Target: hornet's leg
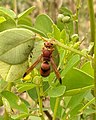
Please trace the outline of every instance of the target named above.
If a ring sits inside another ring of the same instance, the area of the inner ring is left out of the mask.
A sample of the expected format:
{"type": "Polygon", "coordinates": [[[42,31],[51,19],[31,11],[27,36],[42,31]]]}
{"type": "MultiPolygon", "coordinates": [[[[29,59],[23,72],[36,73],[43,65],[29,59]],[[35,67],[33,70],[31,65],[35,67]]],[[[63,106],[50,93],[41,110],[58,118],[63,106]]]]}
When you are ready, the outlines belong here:
{"type": "Polygon", "coordinates": [[[62,83],[62,82],[60,74],[58,70],[57,71],[57,67],[52,57],[51,56],[50,60],[52,67],[56,75],[56,76],[58,79],[60,83],[61,85],[62,83]]]}
{"type": "Polygon", "coordinates": [[[23,78],[31,72],[37,64],[41,61],[42,57],[42,53],[35,62],[29,67],[25,73],[24,72],[23,78]]]}

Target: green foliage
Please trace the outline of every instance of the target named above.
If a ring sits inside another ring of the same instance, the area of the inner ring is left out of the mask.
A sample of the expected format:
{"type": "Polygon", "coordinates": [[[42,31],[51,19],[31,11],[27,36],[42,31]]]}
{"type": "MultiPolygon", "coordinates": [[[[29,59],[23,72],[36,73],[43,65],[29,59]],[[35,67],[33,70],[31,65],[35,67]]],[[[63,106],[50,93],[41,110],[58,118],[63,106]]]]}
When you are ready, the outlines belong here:
{"type": "Polygon", "coordinates": [[[72,17],[72,10],[71,12],[68,8],[64,7],[61,7],[60,10],[61,15],[62,15],[61,19],[58,19],[57,23],[57,27],[58,26],[60,30],[66,29],[66,30],[70,36],[71,35],[74,33],[74,27],[72,17]]]}
{"type": "Polygon", "coordinates": [[[5,7],[0,7],[0,15],[5,16],[5,18],[9,19],[10,17],[12,19],[16,17],[16,15],[12,10],[4,8],[5,7]]]}
{"type": "MultiPolygon", "coordinates": [[[[50,100],[50,106],[54,114],[55,102],[56,104],[56,98],[55,97],[51,97],[50,100]]],[[[59,101],[59,106],[58,107],[56,116],[60,118],[61,118],[62,110],[63,110],[60,104],[60,99],[59,101]]]]}
{"type": "Polygon", "coordinates": [[[11,64],[15,64],[22,63],[27,59],[29,54],[33,47],[32,41],[34,44],[34,34],[30,31],[26,29],[17,28],[13,28],[15,29],[6,30],[0,33],[0,50],[1,48],[0,55],[0,60],[7,63],[11,64]],[[33,39],[32,37],[33,35],[33,39]]]}
{"type": "Polygon", "coordinates": [[[51,18],[49,18],[49,16],[42,14],[40,15],[36,18],[36,20],[34,26],[36,29],[42,32],[47,36],[49,32],[50,34],[52,31],[53,20],[52,22],[51,18]]]}
{"type": "Polygon", "coordinates": [[[94,84],[93,83],[93,77],[76,68],[74,68],[68,72],[65,76],[64,79],[64,83],[63,83],[67,88],[66,89],[68,90],[73,89],[80,88],[94,84]]]}
{"type": "Polygon", "coordinates": [[[65,91],[66,87],[64,86],[57,86],[59,87],[55,87],[49,90],[49,93],[48,93],[50,97],[58,97],[63,95],[65,91]]]}
{"type": "Polygon", "coordinates": [[[31,83],[23,83],[21,84],[20,84],[17,86],[18,90],[18,92],[23,92],[27,90],[29,90],[35,87],[35,85],[31,83]]]}
{"type": "Polygon", "coordinates": [[[90,56],[86,53],[83,54],[79,49],[80,45],[79,39],[79,35],[74,32],[74,25],[73,12],[63,6],[60,10],[60,14],[57,19],[56,23],[53,22],[49,16],[45,14],[41,14],[36,17],[34,24],[30,15],[32,11],[36,8],[33,6],[18,15],[15,14],[12,10],[0,7],[0,106],[4,105],[5,112],[3,118],[6,118],[16,120],[24,119],[37,120],[43,120],[43,111],[50,111],[49,107],[52,109],[53,115],[54,120],[57,118],[64,120],[66,119],[70,120],[74,120],[80,118],[81,111],[79,110],[85,109],[82,112],[86,117],[91,114],[96,112],[93,108],[94,103],[90,103],[90,107],[89,104],[87,110],[86,105],[90,100],[89,98],[93,99],[94,97],[90,90],[93,88],[94,75],[94,71],[92,66],[92,56],[90,56]],[[42,53],[42,49],[44,45],[44,41],[49,41],[53,42],[54,46],[54,50],[52,54],[53,59],[61,76],[62,82],[62,86],[57,79],[56,74],[52,68],[50,61],[48,62],[51,67],[50,75],[45,78],[40,76],[40,67],[42,60],[40,62],[32,71],[32,72],[23,79],[22,77],[27,68],[35,62],[42,53]],[[30,99],[35,102],[35,108],[32,108],[30,102],[26,99],[21,98],[20,94],[25,92],[30,99]],[[44,105],[42,101],[46,100],[47,98],[50,99],[50,105],[47,109],[44,105]],[[85,58],[83,58],[89,56],[91,62],[85,58]],[[16,110],[17,114],[13,113],[11,112],[16,110]],[[81,57],[83,59],[81,62],[81,57]],[[36,107],[39,105],[39,108],[36,107]]]}
{"type": "Polygon", "coordinates": [[[18,96],[17,96],[13,93],[8,91],[5,91],[1,92],[1,95],[8,100],[8,101],[10,105],[10,107],[14,108],[20,111],[21,112],[28,113],[28,110],[25,104],[20,100],[18,96]]]}
{"type": "Polygon", "coordinates": [[[3,79],[9,82],[15,81],[16,80],[20,78],[21,78],[22,75],[26,69],[28,65],[28,63],[27,62],[21,63],[23,64],[11,65],[4,62],[0,61],[0,67],[1,65],[0,72],[0,73],[3,79]],[[3,71],[3,72],[2,73],[2,71],[3,71]]]}
{"type": "Polygon", "coordinates": [[[18,23],[19,25],[23,25],[32,26],[32,21],[30,16],[28,15],[31,14],[31,12],[36,8],[33,6],[31,7],[18,15],[18,23]]]}
{"type": "Polygon", "coordinates": [[[20,19],[29,15],[35,8],[35,6],[33,6],[31,7],[18,15],[19,20],[20,19]]]}

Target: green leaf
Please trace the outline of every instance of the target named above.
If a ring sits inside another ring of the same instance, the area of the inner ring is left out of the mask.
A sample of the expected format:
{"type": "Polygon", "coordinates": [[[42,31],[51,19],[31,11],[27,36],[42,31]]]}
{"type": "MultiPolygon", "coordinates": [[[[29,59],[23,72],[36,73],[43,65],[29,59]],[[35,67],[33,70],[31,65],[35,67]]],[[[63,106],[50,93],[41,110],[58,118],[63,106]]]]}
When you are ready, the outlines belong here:
{"type": "Polygon", "coordinates": [[[44,81],[43,84],[43,90],[44,92],[49,89],[50,85],[49,87],[49,82],[48,81],[44,81]]]}
{"type": "Polygon", "coordinates": [[[16,28],[16,24],[15,21],[9,19],[5,21],[0,24],[0,32],[8,29],[16,28]]]}
{"type": "Polygon", "coordinates": [[[5,62],[9,64],[17,64],[22,63],[27,60],[30,53],[33,47],[34,43],[34,33],[32,31],[22,28],[15,28],[11,29],[4,31],[0,33],[0,60],[5,62]]]}
{"type": "Polygon", "coordinates": [[[65,85],[67,90],[75,89],[80,88],[86,87],[92,85],[93,85],[93,77],[79,69],[75,68],[72,69],[68,72],[67,73],[64,77],[63,81],[63,85],[65,85]]]}
{"type": "Polygon", "coordinates": [[[17,79],[21,78],[24,73],[24,71],[26,71],[28,64],[27,62],[21,63],[23,64],[14,65],[10,65],[0,61],[0,67],[1,65],[0,69],[0,73],[3,79],[9,82],[9,81],[13,81],[17,79]]]}
{"type": "Polygon", "coordinates": [[[8,29],[15,28],[16,27],[16,23],[14,19],[16,16],[14,12],[12,10],[1,7],[0,8],[0,17],[1,15],[4,19],[5,17],[5,22],[4,20],[1,24],[0,22],[0,31],[3,31],[8,29]]]}
{"type": "MultiPolygon", "coordinates": [[[[54,109],[56,101],[57,98],[55,97],[51,97],[50,100],[50,105],[51,109],[53,112],[54,114],[54,109]]],[[[58,107],[57,111],[56,116],[60,118],[61,118],[62,111],[62,107],[60,105],[60,99],[59,101],[58,107]]]]}
{"type": "Polygon", "coordinates": [[[7,17],[12,19],[16,17],[16,15],[12,10],[2,7],[0,7],[0,15],[4,15],[7,16],[7,17]]]}
{"type": "MultiPolygon", "coordinates": [[[[74,32],[74,28],[73,21],[69,21],[71,22],[67,23],[67,28],[66,29],[69,35],[72,35],[74,32]]],[[[66,23],[65,22],[65,24],[66,24],[66,23]]]]}
{"type": "Polygon", "coordinates": [[[24,103],[27,107],[31,107],[30,106],[29,100],[28,102],[25,98],[20,98],[23,103],[24,101],[24,103]]]}
{"type": "Polygon", "coordinates": [[[24,83],[20,84],[17,86],[18,90],[18,92],[23,92],[31,89],[35,87],[37,85],[30,83],[24,83]]]}
{"type": "Polygon", "coordinates": [[[0,16],[0,24],[5,21],[7,20],[2,16],[0,16]]]}
{"type": "Polygon", "coordinates": [[[69,42],[69,36],[66,31],[67,30],[63,29],[60,34],[60,39],[62,39],[65,45],[66,44],[69,42]]]}
{"type": "Polygon", "coordinates": [[[60,10],[60,12],[64,14],[66,16],[71,16],[72,15],[72,11],[70,10],[66,7],[61,7],[60,10]]]}
{"type": "Polygon", "coordinates": [[[9,83],[4,80],[0,79],[0,94],[4,89],[5,91],[6,86],[7,87],[8,84],[9,83]]]}
{"type": "Polygon", "coordinates": [[[30,116],[29,119],[32,120],[41,120],[41,118],[36,116],[30,116]]]}
{"type": "Polygon", "coordinates": [[[94,76],[94,70],[92,66],[92,63],[90,61],[86,62],[82,67],[81,70],[92,76],[94,76]]]}
{"type": "Polygon", "coordinates": [[[13,93],[9,91],[3,91],[1,94],[3,97],[7,99],[11,107],[16,109],[20,111],[20,112],[27,113],[28,113],[28,110],[25,104],[20,100],[18,96],[17,96],[13,93]]]}
{"type": "Polygon", "coordinates": [[[72,56],[68,62],[66,66],[62,72],[61,75],[62,76],[64,77],[75,65],[76,67],[76,65],[80,60],[80,56],[76,54],[77,55],[72,56]]]}
{"type": "Polygon", "coordinates": [[[67,106],[68,109],[69,107],[70,111],[74,109],[74,108],[80,104],[81,101],[82,103],[82,101],[88,92],[89,91],[86,92],[86,91],[79,94],[72,96],[67,106]]]}
{"type": "Polygon", "coordinates": [[[54,24],[53,24],[52,28],[53,26],[53,32],[52,33],[54,38],[58,40],[60,40],[60,31],[58,27],[54,24]]]}
{"type": "Polygon", "coordinates": [[[15,115],[11,115],[11,118],[15,120],[19,120],[23,118],[28,117],[28,114],[26,113],[20,113],[22,114],[15,115]]]}
{"type": "Polygon", "coordinates": [[[80,88],[69,90],[66,91],[64,95],[67,96],[72,96],[82,92],[84,92],[93,88],[94,86],[95,85],[91,85],[89,86],[88,86],[80,88]]]}
{"type": "Polygon", "coordinates": [[[19,28],[25,28],[30,30],[41,35],[41,36],[46,37],[46,35],[42,32],[41,31],[36,29],[36,28],[28,26],[29,25],[18,25],[19,28]]]}
{"type": "MultiPolygon", "coordinates": [[[[58,20],[57,22],[57,26],[60,30],[61,32],[64,28],[64,23],[58,20]]],[[[66,29],[65,28],[65,30],[66,30],[66,29]]]]}
{"type": "Polygon", "coordinates": [[[36,92],[36,88],[36,87],[29,90],[28,89],[28,94],[35,102],[38,98],[37,91],[36,92]]]}
{"type": "Polygon", "coordinates": [[[79,111],[83,106],[83,104],[78,104],[75,108],[70,111],[70,118],[74,120],[74,117],[78,115],[79,111]]]}
{"type": "MultiPolygon", "coordinates": [[[[11,111],[11,107],[7,99],[3,97],[2,98],[3,104],[6,109],[6,113],[10,113],[11,111]]],[[[8,114],[8,116],[9,116],[9,115],[8,114]]]]}
{"type": "Polygon", "coordinates": [[[43,33],[47,36],[48,33],[52,33],[52,29],[53,21],[52,22],[51,18],[48,18],[50,17],[44,14],[40,14],[42,15],[39,15],[36,19],[34,26],[35,28],[43,33]]]}
{"type": "Polygon", "coordinates": [[[33,6],[31,7],[18,15],[18,19],[22,19],[21,18],[29,15],[35,8],[35,6],[33,6]]]}
{"type": "Polygon", "coordinates": [[[62,96],[65,92],[66,87],[62,85],[61,86],[55,87],[51,89],[50,89],[48,93],[50,97],[57,97],[62,96]]]}
{"type": "Polygon", "coordinates": [[[26,17],[20,18],[18,21],[18,25],[24,25],[31,26],[32,29],[32,22],[31,17],[27,16],[26,17]]]}
{"type": "Polygon", "coordinates": [[[96,113],[96,110],[95,110],[91,108],[86,108],[88,109],[84,110],[84,114],[86,114],[86,116],[91,115],[94,113],[96,113]]]}
{"type": "Polygon", "coordinates": [[[0,116],[0,120],[4,120],[4,116],[0,116]]]}

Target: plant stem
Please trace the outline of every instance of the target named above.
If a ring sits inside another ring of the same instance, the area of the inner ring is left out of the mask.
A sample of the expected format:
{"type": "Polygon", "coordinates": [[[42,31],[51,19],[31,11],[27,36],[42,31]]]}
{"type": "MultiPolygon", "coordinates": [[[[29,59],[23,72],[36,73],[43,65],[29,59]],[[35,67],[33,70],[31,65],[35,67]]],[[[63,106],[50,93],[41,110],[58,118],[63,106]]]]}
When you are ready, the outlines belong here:
{"type": "Polygon", "coordinates": [[[76,3],[76,18],[77,18],[75,22],[76,24],[75,28],[76,26],[75,30],[78,35],[78,22],[79,18],[78,20],[79,15],[79,11],[81,0],[77,0],[76,3]]]}
{"type": "Polygon", "coordinates": [[[88,0],[88,6],[89,12],[90,22],[91,36],[91,42],[94,42],[95,40],[95,20],[94,11],[93,4],[93,0],[88,0]]]}
{"type": "MultiPolygon", "coordinates": [[[[94,51],[93,49],[94,55],[93,65],[94,71],[94,90],[95,104],[95,111],[96,109],[96,35],[95,31],[96,33],[95,28],[95,20],[94,11],[93,4],[93,0],[88,0],[88,5],[89,11],[90,21],[91,35],[91,41],[94,42],[94,51]]],[[[96,118],[96,112],[95,114],[95,120],[96,118]]]]}
{"type": "Polygon", "coordinates": [[[6,110],[5,108],[4,116],[4,120],[8,120],[9,119],[9,115],[7,111],[6,110]]]}
{"type": "Polygon", "coordinates": [[[60,46],[65,49],[73,52],[79,54],[79,55],[84,57],[92,61],[93,60],[92,56],[91,56],[87,54],[85,54],[78,50],[68,46],[63,44],[60,42],[56,40],[55,40],[53,44],[55,44],[59,46],[60,46]]]}
{"type": "Polygon", "coordinates": [[[42,82],[41,84],[37,86],[37,91],[39,104],[39,111],[41,119],[44,120],[44,118],[43,108],[42,99],[43,91],[42,82]]]}
{"type": "Polygon", "coordinates": [[[7,86],[7,90],[10,91],[11,91],[11,89],[13,85],[12,81],[11,83],[10,81],[7,86]]]}
{"type": "MultiPolygon", "coordinates": [[[[94,11],[93,4],[93,0],[88,0],[88,6],[89,12],[90,22],[91,36],[91,42],[94,42],[95,40],[95,20],[94,11]]],[[[93,55],[94,51],[94,47],[91,51],[91,55],[93,55]]]]}
{"type": "Polygon", "coordinates": [[[18,12],[17,7],[17,0],[13,0],[14,11],[16,15],[15,21],[16,23],[16,28],[18,24],[18,14],[17,10],[18,12]]]}
{"type": "Polygon", "coordinates": [[[87,105],[83,105],[85,106],[78,111],[82,113],[89,105],[93,103],[95,99],[94,98],[92,99],[87,103],[85,104],[87,105]]]}
{"type": "Polygon", "coordinates": [[[78,50],[68,46],[62,43],[55,39],[49,39],[45,38],[38,34],[36,34],[36,38],[41,38],[44,42],[49,41],[50,41],[55,45],[57,45],[65,49],[73,52],[80,55],[81,56],[82,56],[92,61],[93,59],[93,57],[78,50]]]}
{"type": "Polygon", "coordinates": [[[14,0],[13,5],[14,3],[14,11],[16,14],[17,16],[17,0],[14,0]]]}
{"type": "Polygon", "coordinates": [[[57,97],[56,100],[54,110],[53,119],[51,120],[56,120],[56,116],[57,112],[60,99],[60,97],[57,97]]]}

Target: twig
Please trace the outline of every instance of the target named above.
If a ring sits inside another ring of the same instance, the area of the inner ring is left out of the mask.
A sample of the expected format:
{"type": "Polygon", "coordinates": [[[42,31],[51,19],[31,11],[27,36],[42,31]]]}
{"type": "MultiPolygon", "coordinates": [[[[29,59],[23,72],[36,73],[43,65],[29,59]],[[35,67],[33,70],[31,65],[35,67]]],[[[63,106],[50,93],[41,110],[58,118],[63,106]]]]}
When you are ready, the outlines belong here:
{"type": "Polygon", "coordinates": [[[36,87],[37,92],[38,96],[39,106],[39,112],[41,119],[41,120],[45,120],[44,119],[43,106],[42,99],[42,93],[43,95],[42,91],[43,93],[42,83],[36,87]]]}
{"type": "Polygon", "coordinates": [[[14,4],[13,2],[14,6],[14,11],[16,14],[17,16],[17,0],[14,0],[14,4]]]}
{"type": "Polygon", "coordinates": [[[79,18],[78,20],[79,15],[79,11],[81,2],[81,0],[77,0],[76,3],[76,18],[77,18],[75,22],[76,22],[76,27],[75,25],[76,29],[75,28],[77,35],[78,33],[78,22],[79,18]]]}

